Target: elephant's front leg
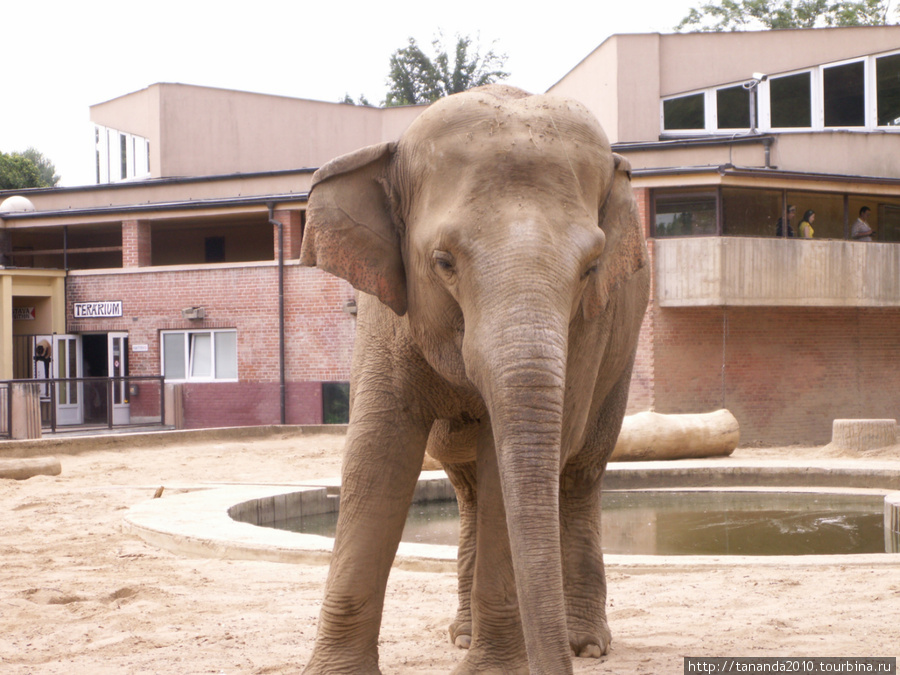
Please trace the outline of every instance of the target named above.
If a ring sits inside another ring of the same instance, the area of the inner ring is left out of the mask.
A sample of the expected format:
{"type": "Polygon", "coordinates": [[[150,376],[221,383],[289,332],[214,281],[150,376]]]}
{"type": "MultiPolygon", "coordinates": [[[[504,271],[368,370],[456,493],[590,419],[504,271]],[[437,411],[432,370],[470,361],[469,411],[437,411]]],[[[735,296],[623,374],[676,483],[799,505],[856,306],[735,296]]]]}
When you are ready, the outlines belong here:
{"type": "Polygon", "coordinates": [[[611,641],[611,634],[605,614],[606,584],[600,533],[600,477],[591,478],[593,472],[569,465],[561,476],[560,521],[567,622],[570,646],[576,656],[597,658],[605,654],[611,641]]]}
{"type": "Polygon", "coordinates": [[[471,597],[476,555],[476,518],[477,514],[476,467],[475,461],[458,464],[444,464],[444,469],[456,493],[460,517],[460,528],[457,569],[458,583],[458,607],[456,616],[449,628],[450,641],[460,648],[467,649],[471,646],[472,630],[471,597]]]}
{"type": "Polygon", "coordinates": [[[598,658],[607,652],[612,638],[605,611],[607,590],[601,543],[601,483],[607,460],[615,447],[627,403],[631,372],[629,366],[607,394],[596,415],[584,447],[567,463],[560,477],[560,523],[567,622],[570,646],[577,656],[598,658]]]}
{"type": "Polygon", "coordinates": [[[319,620],[315,650],[304,672],[310,675],[335,674],[359,675],[379,673],[377,645],[387,579],[400,539],[422,463],[427,435],[427,426],[398,418],[392,406],[368,406],[365,397],[358,397],[354,404],[343,462],[340,507],[334,550],[319,620]]]}

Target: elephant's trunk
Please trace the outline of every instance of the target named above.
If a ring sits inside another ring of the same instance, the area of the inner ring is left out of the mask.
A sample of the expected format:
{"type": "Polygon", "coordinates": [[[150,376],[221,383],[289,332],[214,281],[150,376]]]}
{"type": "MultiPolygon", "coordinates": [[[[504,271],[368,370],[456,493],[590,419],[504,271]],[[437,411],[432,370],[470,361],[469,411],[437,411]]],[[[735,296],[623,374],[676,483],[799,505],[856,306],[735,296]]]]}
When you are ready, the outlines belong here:
{"type": "MultiPolygon", "coordinates": [[[[470,369],[470,377],[481,392],[490,415],[513,563],[517,594],[531,673],[571,673],[571,657],[568,645],[563,585],[559,522],[559,477],[566,368],[568,317],[559,310],[571,304],[547,296],[559,294],[546,289],[532,295],[528,303],[511,303],[519,311],[510,311],[508,302],[487,313],[491,320],[476,329],[479,334],[469,345],[479,345],[467,351],[467,366],[477,360],[479,367],[470,369]]],[[[467,321],[467,340],[472,327],[467,321]]]]}

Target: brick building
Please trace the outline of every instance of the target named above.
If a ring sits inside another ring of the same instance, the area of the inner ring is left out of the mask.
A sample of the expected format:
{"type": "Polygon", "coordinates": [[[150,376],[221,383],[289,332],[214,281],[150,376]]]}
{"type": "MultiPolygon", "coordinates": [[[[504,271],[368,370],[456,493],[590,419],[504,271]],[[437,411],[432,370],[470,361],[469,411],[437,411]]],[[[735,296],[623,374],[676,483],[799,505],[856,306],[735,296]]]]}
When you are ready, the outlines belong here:
{"type": "MultiPolygon", "coordinates": [[[[900,88],[900,27],[887,27],[674,35],[615,35],[604,42],[549,90],[584,101],[600,118],[616,151],[628,156],[652,258],[653,296],[643,328],[629,411],[700,412],[727,406],[741,422],[743,442],[826,442],[834,417],[896,417],[900,394],[892,357],[900,344],[900,88]],[[850,230],[862,205],[870,207],[874,242],[855,241],[850,230]],[[813,240],[794,237],[806,210],[816,212],[813,240]]],[[[0,380],[35,373],[34,349],[43,340],[53,340],[55,374],[160,375],[182,385],[186,427],[277,423],[283,415],[287,423],[322,422],[332,382],[347,381],[352,338],[354,290],[343,282],[296,264],[311,171],[331,157],[364,145],[396,138],[421,108],[377,109],[161,83],[93,107],[98,185],[0,195],[0,312],[15,319],[0,330],[0,380]],[[284,324],[284,376],[279,371],[281,316],[284,324]],[[284,279],[284,311],[279,310],[279,273],[284,279]],[[284,263],[279,264],[279,229],[284,237],[284,263]]],[[[117,400],[139,418],[141,389],[117,400]]]]}

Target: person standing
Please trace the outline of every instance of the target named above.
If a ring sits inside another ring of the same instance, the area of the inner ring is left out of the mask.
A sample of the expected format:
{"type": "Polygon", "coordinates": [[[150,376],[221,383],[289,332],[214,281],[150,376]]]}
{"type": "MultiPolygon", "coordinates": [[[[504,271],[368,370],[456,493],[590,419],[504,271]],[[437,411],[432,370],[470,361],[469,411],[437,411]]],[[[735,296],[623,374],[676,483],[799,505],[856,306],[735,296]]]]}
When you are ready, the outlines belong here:
{"type": "Polygon", "coordinates": [[[851,239],[857,241],[871,242],[875,231],[869,225],[867,221],[871,210],[868,206],[863,206],[859,212],[859,217],[854,223],[851,228],[851,239]]]}
{"type": "MultiPolygon", "coordinates": [[[[795,214],[796,210],[794,205],[788,205],[787,210],[787,220],[786,237],[794,237],[794,231],[791,225],[791,221],[795,214]]],[[[776,237],[781,237],[785,236],[783,225],[783,218],[779,218],[776,224],[776,237]]]]}
{"type": "Polygon", "coordinates": [[[801,223],[798,228],[799,236],[802,238],[812,239],[814,231],[812,225],[815,219],[815,213],[811,208],[804,213],[801,223]]]}

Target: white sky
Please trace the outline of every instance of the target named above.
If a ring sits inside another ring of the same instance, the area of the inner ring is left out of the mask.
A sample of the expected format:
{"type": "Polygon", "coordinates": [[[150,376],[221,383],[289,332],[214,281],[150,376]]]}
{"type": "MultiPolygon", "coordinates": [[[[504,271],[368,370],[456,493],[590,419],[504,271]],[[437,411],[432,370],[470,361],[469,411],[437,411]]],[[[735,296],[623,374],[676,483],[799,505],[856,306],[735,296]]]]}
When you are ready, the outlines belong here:
{"type": "Polygon", "coordinates": [[[414,37],[429,54],[431,40],[441,31],[450,46],[456,33],[480,38],[483,52],[496,40],[496,50],[507,54],[508,83],[536,92],[544,92],[612,33],[669,32],[698,0],[637,0],[618,2],[595,0],[551,0],[547,2],[467,0],[440,3],[429,0],[316,0],[259,0],[236,2],[212,2],[197,0],[156,0],[139,3],[120,0],[10,0],[0,13],[0,42],[5,58],[0,74],[0,152],[22,151],[33,145],[55,164],[65,186],[93,183],[93,135],[88,106],[161,82],[176,82],[328,101],[363,94],[375,105],[384,99],[390,54],[414,37]]]}

